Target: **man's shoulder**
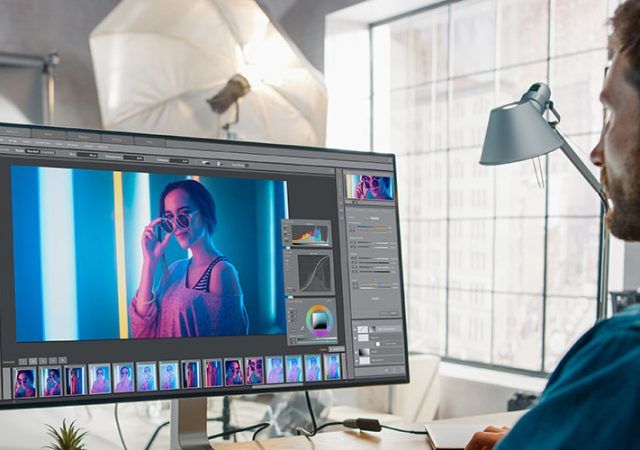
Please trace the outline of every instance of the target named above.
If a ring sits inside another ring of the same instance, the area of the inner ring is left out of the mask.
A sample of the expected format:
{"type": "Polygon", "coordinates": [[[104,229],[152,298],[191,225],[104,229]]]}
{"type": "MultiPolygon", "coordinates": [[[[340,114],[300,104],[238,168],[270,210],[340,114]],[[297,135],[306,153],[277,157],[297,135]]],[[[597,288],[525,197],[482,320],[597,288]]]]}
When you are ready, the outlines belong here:
{"type": "Polygon", "coordinates": [[[621,370],[627,374],[628,370],[640,369],[640,307],[615,316],[597,323],[579,339],[564,357],[550,378],[547,386],[547,390],[580,380],[582,383],[587,378],[611,371],[621,370]]]}
{"type": "Polygon", "coordinates": [[[574,346],[565,357],[551,377],[548,384],[539,401],[516,425],[499,446],[500,450],[522,449],[599,448],[628,448],[624,443],[640,441],[640,428],[635,425],[640,418],[637,405],[640,400],[640,379],[637,375],[640,371],[640,308],[600,322],[590,329],[574,346]],[[602,423],[608,423],[609,433],[592,433],[602,423]]]}
{"type": "MultiPolygon", "coordinates": [[[[640,305],[633,305],[621,313],[599,323],[595,326],[594,341],[603,340],[608,341],[613,340],[626,342],[633,346],[635,343],[640,342],[640,305]]],[[[637,349],[640,350],[640,345],[637,349]]]]}

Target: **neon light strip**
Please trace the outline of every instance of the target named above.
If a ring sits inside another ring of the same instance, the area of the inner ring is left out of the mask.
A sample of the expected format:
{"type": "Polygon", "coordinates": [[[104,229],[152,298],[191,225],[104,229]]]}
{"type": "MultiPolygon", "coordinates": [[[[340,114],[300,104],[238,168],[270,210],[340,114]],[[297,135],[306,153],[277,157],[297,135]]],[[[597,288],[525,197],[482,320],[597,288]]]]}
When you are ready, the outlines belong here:
{"type": "Polygon", "coordinates": [[[268,253],[269,251],[268,260],[269,275],[268,277],[269,283],[268,290],[271,292],[269,306],[269,314],[272,321],[276,319],[276,307],[277,299],[275,298],[276,272],[275,263],[276,240],[275,236],[276,230],[276,225],[275,221],[276,217],[274,193],[275,195],[275,181],[269,180],[267,185],[268,189],[267,196],[268,213],[267,223],[269,240],[268,253]]]}
{"type": "Polygon", "coordinates": [[[78,340],[75,239],[73,185],[72,170],[55,168],[39,168],[39,199],[42,287],[44,341],[78,340]]]}
{"type": "Polygon", "coordinates": [[[283,187],[284,207],[284,217],[285,219],[289,219],[289,215],[288,194],[288,186],[287,181],[283,181],[283,187]]]}
{"type": "Polygon", "coordinates": [[[126,287],[125,243],[124,234],[124,212],[123,197],[122,172],[113,172],[114,196],[114,219],[115,225],[116,257],[118,296],[119,332],[121,340],[128,338],[127,292],[126,287]]]}
{"type": "MultiPolygon", "coordinates": [[[[150,192],[150,178],[148,173],[137,173],[133,175],[134,179],[134,185],[133,204],[126,204],[127,218],[127,233],[132,233],[135,238],[128,240],[128,249],[127,268],[128,278],[126,299],[129,300],[135,291],[136,287],[139,282],[143,264],[143,258],[140,248],[139,237],[145,227],[150,221],[151,217],[150,192]]],[[[130,173],[128,177],[133,176],[130,173]]]]}
{"type": "MultiPolygon", "coordinates": [[[[200,176],[196,175],[190,175],[186,177],[189,179],[199,182],[201,182],[201,180],[200,176]]],[[[193,255],[191,250],[189,247],[187,250],[187,254],[188,258],[192,258],[193,255]]]]}

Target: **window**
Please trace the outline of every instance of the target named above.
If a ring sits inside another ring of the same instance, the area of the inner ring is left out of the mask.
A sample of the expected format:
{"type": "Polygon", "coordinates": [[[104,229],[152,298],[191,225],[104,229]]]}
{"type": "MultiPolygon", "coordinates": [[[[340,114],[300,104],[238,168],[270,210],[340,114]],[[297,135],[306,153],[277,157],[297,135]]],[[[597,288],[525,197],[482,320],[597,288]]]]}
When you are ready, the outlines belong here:
{"type": "Polygon", "coordinates": [[[465,0],[440,3],[403,16],[370,25],[372,150],[397,153],[410,350],[432,351],[451,358],[540,373],[552,371],[568,348],[595,320],[598,270],[599,201],[579,174],[559,151],[541,159],[546,181],[544,188],[538,186],[531,161],[492,168],[478,165],[490,108],[519,99],[530,84],[542,80],[551,86],[555,105],[563,118],[560,128],[585,153],[598,139],[604,113],[597,100],[607,61],[607,34],[606,21],[617,1],[608,0],[465,0]]]}

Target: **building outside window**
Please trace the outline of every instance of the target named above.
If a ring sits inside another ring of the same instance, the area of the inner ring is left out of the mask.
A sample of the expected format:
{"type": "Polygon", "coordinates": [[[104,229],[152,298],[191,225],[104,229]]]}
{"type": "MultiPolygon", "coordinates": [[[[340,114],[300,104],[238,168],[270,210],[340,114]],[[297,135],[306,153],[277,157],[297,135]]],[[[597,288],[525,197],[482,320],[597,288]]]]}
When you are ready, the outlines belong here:
{"type": "MultiPolygon", "coordinates": [[[[369,71],[351,71],[367,78],[356,90],[368,87],[369,150],[396,153],[410,350],[434,352],[452,359],[540,373],[551,372],[572,343],[596,320],[600,210],[598,198],[560,151],[539,159],[544,173],[544,186],[540,187],[531,161],[496,167],[478,165],[490,108],[517,100],[533,82],[542,81],[551,85],[553,102],[563,118],[559,128],[587,156],[599,137],[604,115],[598,99],[608,61],[607,22],[618,0],[462,0],[439,3],[369,24],[369,71]]],[[[337,57],[332,52],[326,65],[330,96],[329,143],[340,144],[349,130],[331,125],[331,87],[339,85],[337,57]]],[[[360,149],[367,150],[362,131],[351,130],[346,147],[354,147],[354,136],[361,134],[360,149]]],[[[363,94],[351,101],[362,112],[363,94]]]]}

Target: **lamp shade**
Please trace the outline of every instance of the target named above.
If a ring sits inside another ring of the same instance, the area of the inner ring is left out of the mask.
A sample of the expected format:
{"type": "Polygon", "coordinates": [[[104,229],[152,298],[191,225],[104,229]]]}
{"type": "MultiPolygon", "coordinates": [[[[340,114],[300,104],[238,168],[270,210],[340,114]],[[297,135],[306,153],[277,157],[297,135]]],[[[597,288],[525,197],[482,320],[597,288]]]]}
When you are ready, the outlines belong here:
{"type": "Polygon", "coordinates": [[[523,101],[524,97],[520,102],[510,104],[496,108],[491,111],[480,162],[483,165],[498,165],[521,161],[541,156],[561,147],[563,143],[560,138],[533,101],[523,101]]]}

